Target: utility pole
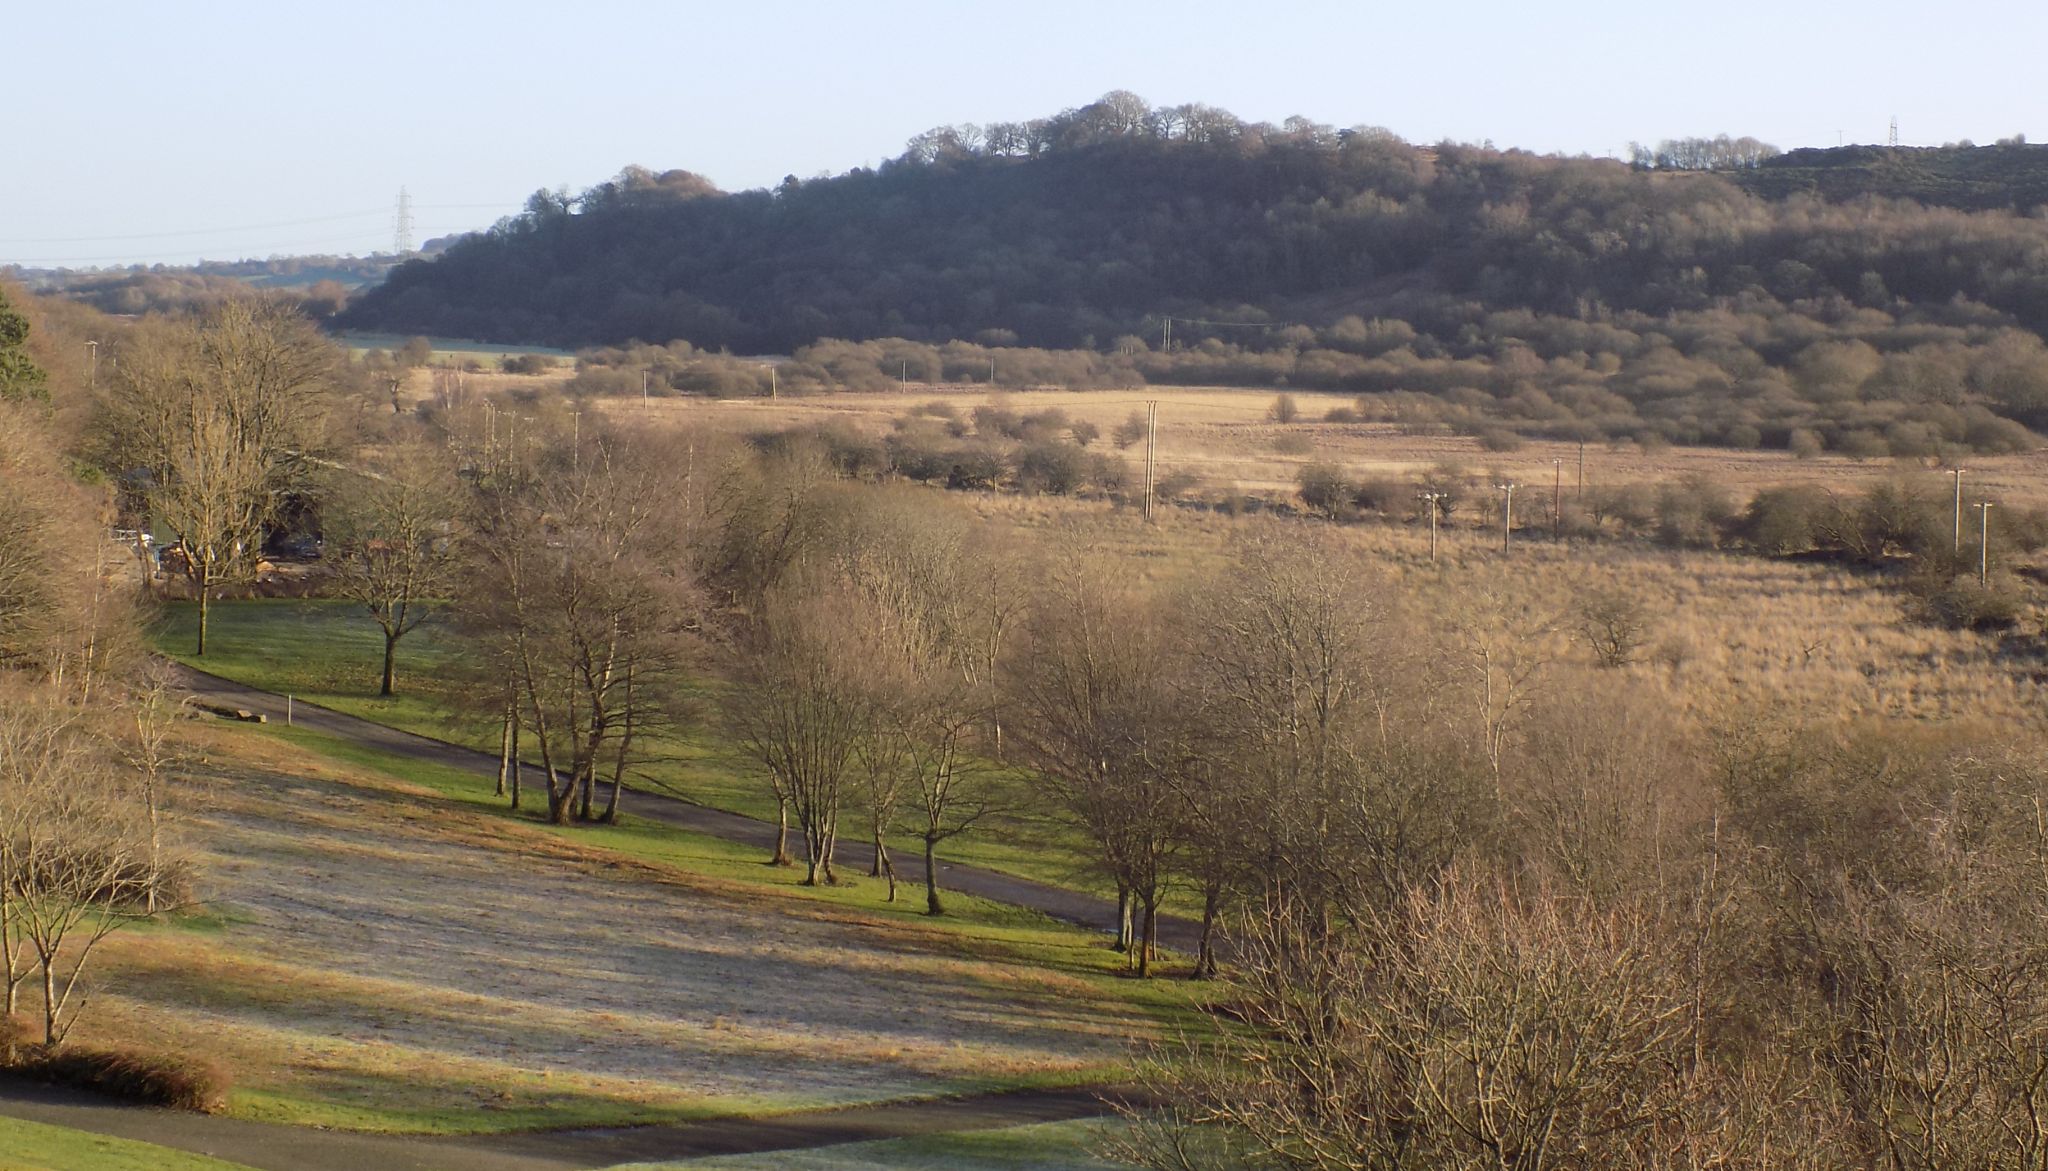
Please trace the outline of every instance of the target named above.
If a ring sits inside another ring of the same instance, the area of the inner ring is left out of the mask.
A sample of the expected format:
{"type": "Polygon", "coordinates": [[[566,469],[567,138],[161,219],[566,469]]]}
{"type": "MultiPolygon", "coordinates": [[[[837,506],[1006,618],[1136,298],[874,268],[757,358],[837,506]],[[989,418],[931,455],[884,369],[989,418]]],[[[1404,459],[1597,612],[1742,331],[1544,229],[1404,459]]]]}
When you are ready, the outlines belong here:
{"type": "Polygon", "coordinates": [[[1143,516],[1149,523],[1154,517],[1157,428],[1157,400],[1147,400],[1147,443],[1144,468],[1144,489],[1143,516]]]}
{"type": "Polygon", "coordinates": [[[1561,538],[1561,467],[1563,462],[1561,458],[1554,458],[1553,527],[1554,538],[1561,538]]]}
{"type": "Polygon", "coordinates": [[[87,340],[86,345],[90,354],[89,377],[89,391],[96,391],[96,379],[98,348],[100,343],[96,340],[87,340]]]}
{"type": "Polygon", "coordinates": [[[997,375],[996,360],[993,356],[990,359],[990,370],[989,381],[992,387],[995,384],[997,375]]]}
{"type": "Polygon", "coordinates": [[[1170,352],[1172,348],[1172,320],[1169,316],[1163,319],[1162,352],[1170,352]]]}
{"type": "Polygon", "coordinates": [[[572,465],[575,471],[580,471],[580,428],[581,410],[574,410],[572,414],[572,465]]]}
{"type": "Polygon", "coordinates": [[[643,369],[643,407],[649,406],[650,370],[643,369]]]}
{"type": "Polygon", "coordinates": [[[1425,491],[1417,495],[1418,499],[1425,501],[1428,512],[1429,536],[1429,560],[1433,566],[1437,560],[1437,524],[1439,503],[1447,494],[1435,491],[1425,491]]]}
{"type": "Polygon", "coordinates": [[[899,359],[899,383],[902,388],[907,389],[907,359],[899,359]]]}
{"type": "Polygon", "coordinates": [[[1512,518],[1512,493],[1518,485],[1512,481],[1494,486],[1504,493],[1503,531],[1503,553],[1509,552],[1511,546],[1512,518]]]}
{"type": "Polygon", "coordinates": [[[1988,518],[1993,502],[1985,501],[1972,506],[1980,510],[1980,568],[1979,579],[1981,588],[1988,586],[1988,518]]]}
{"type": "Polygon", "coordinates": [[[1953,554],[1959,558],[1960,550],[1962,515],[1961,478],[1965,470],[1959,467],[1949,470],[1953,479],[1954,495],[1954,535],[1953,554]]]}
{"type": "Polygon", "coordinates": [[[1577,476],[1577,487],[1576,494],[1579,501],[1583,502],[1585,483],[1585,441],[1581,439],[1578,445],[1577,476]]]}
{"type": "Polygon", "coordinates": [[[770,364],[769,368],[771,376],[771,400],[779,399],[779,386],[778,369],[774,364],[770,364]]]}

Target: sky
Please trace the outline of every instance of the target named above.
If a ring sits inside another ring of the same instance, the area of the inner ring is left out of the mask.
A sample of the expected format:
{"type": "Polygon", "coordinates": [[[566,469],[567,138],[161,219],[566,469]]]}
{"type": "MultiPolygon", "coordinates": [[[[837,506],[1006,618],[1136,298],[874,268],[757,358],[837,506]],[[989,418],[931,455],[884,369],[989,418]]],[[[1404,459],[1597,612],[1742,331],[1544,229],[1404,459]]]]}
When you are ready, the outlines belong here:
{"type": "Polygon", "coordinates": [[[1203,101],[1252,120],[1384,126],[1412,142],[1481,141],[1536,151],[1618,156],[1631,141],[1729,132],[1789,147],[1884,142],[1892,116],[1906,145],[2048,136],[2036,57],[2048,31],[2048,3],[1975,0],[1930,3],[1728,0],[1715,6],[1635,0],[1329,2],[809,0],[734,2],[277,3],[0,0],[0,96],[14,108],[0,123],[0,265],[78,267],[390,250],[400,187],[414,203],[415,240],[487,226],[542,188],[585,189],[630,164],[697,171],[730,191],[876,164],[901,152],[907,138],[937,124],[1020,120],[1083,105],[1111,89],[1131,89],[1158,106],[1203,101]]]}

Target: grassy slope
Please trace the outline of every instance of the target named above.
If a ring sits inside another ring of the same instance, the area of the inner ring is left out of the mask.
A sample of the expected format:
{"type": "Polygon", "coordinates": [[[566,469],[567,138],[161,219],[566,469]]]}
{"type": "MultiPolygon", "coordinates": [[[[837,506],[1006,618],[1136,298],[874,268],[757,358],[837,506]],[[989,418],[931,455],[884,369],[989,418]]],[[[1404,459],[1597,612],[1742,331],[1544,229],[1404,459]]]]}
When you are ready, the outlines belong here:
{"type": "Polygon", "coordinates": [[[0,1171],[246,1171],[243,1166],[150,1144],[88,1133],[83,1131],[0,1117],[0,1171]]]}
{"type": "MultiPolygon", "coordinates": [[[[1085,1001],[1124,1006],[1138,1036],[1204,1029],[1208,1018],[1193,1006],[1204,989],[1176,980],[1135,981],[1121,975],[1119,958],[1092,935],[1009,905],[955,895],[944,918],[925,918],[914,889],[889,905],[881,883],[858,878],[836,887],[801,887],[796,870],[764,867],[754,850],[628,817],[618,826],[553,827],[504,809],[483,777],[369,750],[305,729],[272,726],[220,728],[253,761],[327,760],[344,775],[398,783],[430,803],[438,797],[465,810],[503,820],[513,832],[549,835],[588,855],[709,880],[742,895],[819,903],[819,912],[893,932],[922,953],[1016,972],[1016,978],[1064,980],[1085,1001]]],[[[321,1057],[317,1076],[300,1077],[262,1069],[242,1074],[229,1106],[235,1116],[293,1124],[383,1132],[456,1133],[680,1121],[724,1114],[766,1114],[818,1105],[807,1101],[751,1101],[734,1098],[670,1100],[602,1079],[549,1079],[453,1061],[421,1064],[392,1051],[339,1047],[321,1057]]],[[[298,989],[286,998],[354,994],[348,987],[316,987],[273,965],[249,964],[233,954],[234,909],[213,907],[208,913],[116,938],[137,948],[126,965],[149,979],[187,983],[200,1003],[261,1005],[286,984],[298,989]]],[[[1120,1064],[979,1076],[945,1087],[947,1092],[1087,1083],[1124,1077],[1120,1064]]]]}
{"type": "Polygon", "coordinates": [[[949,1171],[956,1169],[985,1171],[1106,1171],[1114,1165],[1096,1158],[1092,1151],[1102,1123],[1067,1122],[839,1145],[808,1151],[786,1151],[755,1155],[724,1156],[620,1168],[624,1171],[818,1171],[949,1171]]]}
{"type": "MultiPolygon", "coordinates": [[[[210,652],[202,659],[192,655],[197,610],[189,604],[168,605],[152,636],[159,650],[209,672],[269,691],[287,694],[365,719],[495,752],[495,731],[457,717],[456,684],[447,669],[461,656],[460,637],[444,627],[424,625],[399,645],[397,697],[376,697],[382,637],[375,623],[350,603],[325,600],[263,600],[215,604],[210,623],[210,652]]],[[[665,737],[655,750],[662,757],[644,770],[650,780],[689,800],[769,820],[776,810],[768,789],[708,733],[697,731],[679,738],[665,737]]],[[[943,857],[1060,885],[1085,885],[1080,851],[1069,836],[1040,822],[1014,817],[953,839],[943,847],[943,857]]],[[[891,843],[898,852],[916,847],[908,838],[891,843]]]]}

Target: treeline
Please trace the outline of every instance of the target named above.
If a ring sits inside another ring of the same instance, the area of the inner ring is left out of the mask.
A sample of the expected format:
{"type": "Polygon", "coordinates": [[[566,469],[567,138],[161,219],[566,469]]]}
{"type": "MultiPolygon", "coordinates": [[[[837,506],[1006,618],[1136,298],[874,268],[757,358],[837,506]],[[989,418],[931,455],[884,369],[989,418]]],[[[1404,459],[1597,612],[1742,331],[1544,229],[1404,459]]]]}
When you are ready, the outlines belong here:
{"type": "MultiPolygon", "coordinates": [[[[1748,401],[1838,394],[1802,386],[1797,356],[1815,343],[1864,341],[1886,356],[1957,343],[1974,352],[2002,331],[2031,333],[2048,325],[2048,228],[2024,213],[1959,210],[1877,198],[1846,204],[1753,196],[1719,175],[1642,173],[1618,162],[1540,157],[1451,144],[1419,149],[1373,129],[1339,131],[1309,123],[1195,132],[1114,94],[1016,146],[1007,131],[948,129],[880,168],[742,193],[717,193],[694,177],[631,172],[575,198],[557,192],[434,261],[407,264],[343,315],[349,327],[574,346],[681,339],[705,351],[785,354],[823,338],[997,341],[1106,353],[1130,336],[1162,349],[1169,315],[1178,348],[1218,347],[1261,355],[1240,377],[1442,393],[1450,387],[1410,386],[1400,345],[1384,347],[1389,368],[1364,373],[1303,359],[1348,318],[1405,324],[1414,360],[1479,363],[1499,371],[1444,371],[1456,383],[1508,394],[1524,383],[1546,394],[1608,386],[1615,362],[1638,364],[1621,393],[1658,424],[1684,428],[1702,399],[1748,401]]],[[[2042,381],[2035,371],[1997,408],[2037,422],[2042,381]]]]}
{"type": "Polygon", "coordinates": [[[868,342],[820,341],[772,364],[697,350],[686,343],[585,350],[572,394],[638,394],[643,388],[722,397],[909,389],[909,384],[977,384],[1008,389],[1103,389],[1153,384],[1294,388],[1359,395],[1337,419],[1399,423],[1415,430],[1475,434],[1494,426],[1526,435],[1838,452],[1859,458],[1926,457],[1947,451],[2016,452],[2039,446],[2026,424],[2048,420],[2048,349],[2038,336],[1959,311],[1944,323],[1902,324],[1882,314],[1853,314],[1823,333],[1764,315],[1728,311],[1655,320],[1626,317],[1597,325],[1527,315],[1491,314],[1483,332],[1508,338],[1495,344],[1447,348],[1406,320],[1346,317],[1320,329],[1300,325],[1268,330],[1257,345],[1211,339],[1159,350],[1157,337],[1119,336],[1104,350],[1050,350],[1006,344],[1008,336],[933,344],[888,337],[868,342]]]}

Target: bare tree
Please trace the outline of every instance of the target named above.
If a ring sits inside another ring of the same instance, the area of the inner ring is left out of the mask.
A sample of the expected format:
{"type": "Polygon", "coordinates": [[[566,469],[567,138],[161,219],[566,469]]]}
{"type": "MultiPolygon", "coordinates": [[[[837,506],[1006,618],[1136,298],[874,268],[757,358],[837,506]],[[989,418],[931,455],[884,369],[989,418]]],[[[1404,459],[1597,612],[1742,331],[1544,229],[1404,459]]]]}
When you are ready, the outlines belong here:
{"type": "MultiPolygon", "coordinates": [[[[875,726],[874,689],[866,675],[865,611],[848,592],[828,589],[808,597],[772,600],[765,617],[761,646],[745,658],[724,701],[724,724],[736,744],[765,773],[785,818],[793,813],[805,848],[805,885],[834,882],[833,857],[843,802],[852,783],[858,747],[875,726]]],[[[785,855],[778,839],[777,861],[785,855]]]]}
{"type": "Polygon", "coordinates": [[[11,701],[0,706],[0,938],[6,949],[0,956],[7,978],[5,1009],[14,1011],[20,986],[31,977],[39,983],[44,1045],[59,1045],[91,995],[85,978],[99,944],[118,928],[145,916],[146,889],[160,877],[145,855],[148,838],[135,794],[103,749],[84,732],[78,714],[47,703],[11,701]]]}
{"type": "Polygon", "coordinates": [[[1017,738],[1046,789],[1057,798],[1065,816],[1088,836],[1096,851],[1096,865],[1115,883],[1121,904],[1136,900],[1140,934],[1132,949],[1138,973],[1149,975],[1155,947],[1158,905],[1165,894],[1178,841],[1174,829],[1175,794],[1168,773],[1181,766],[1186,743],[1163,667],[1157,613],[1101,567],[1073,563],[1055,568],[1027,624],[1027,646],[1009,681],[1017,738]]]}
{"type": "Polygon", "coordinates": [[[117,377],[110,379],[103,405],[118,448],[113,454],[121,466],[143,470],[150,479],[146,502],[159,524],[177,536],[175,559],[197,592],[199,615],[196,653],[205,654],[211,598],[222,585],[251,575],[266,523],[275,517],[286,494],[305,477],[304,455],[319,443],[324,426],[333,349],[299,314],[271,300],[229,299],[195,322],[154,323],[124,346],[117,377]]]}
{"type": "Polygon", "coordinates": [[[456,475],[438,448],[419,445],[397,448],[360,473],[342,473],[334,479],[325,516],[328,550],[336,593],[361,605],[379,625],[384,641],[379,696],[395,694],[395,651],[401,639],[430,617],[433,604],[454,578],[455,523],[461,509],[456,475]]]}

